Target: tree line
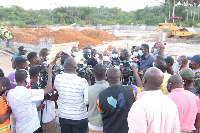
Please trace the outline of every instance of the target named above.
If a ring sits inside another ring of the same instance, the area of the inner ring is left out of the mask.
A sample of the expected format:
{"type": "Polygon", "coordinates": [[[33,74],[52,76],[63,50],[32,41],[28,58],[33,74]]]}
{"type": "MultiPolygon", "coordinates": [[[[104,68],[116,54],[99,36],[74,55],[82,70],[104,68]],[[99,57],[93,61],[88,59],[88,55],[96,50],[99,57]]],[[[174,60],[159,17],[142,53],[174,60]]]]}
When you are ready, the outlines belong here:
{"type": "Polygon", "coordinates": [[[121,24],[128,25],[132,24],[134,25],[138,24],[154,25],[158,25],[158,23],[164,22],[169,16],[182,17],[182,22],[180,23],[184,26],[193,26],[191,25],[198,26],[196,25],[199,21],[200,10],[199,6],[200,0],[167,0],[162,4],[157,6],[151,7],[146,6],[144,9],[139,9],[135,11],[124,11],[120,8],[116,7],[110,8],[103,6],[98,7],[100,8],[92,7],[60,7],[50,10],[46,9],[36,10],[26,10],[21,7],[14,5],[10,7],[6,7],[0,6],[0,22],[7,22],[6,25],[13,26],[27,27],[31,27],[47,25],[54,25],[58,24],[63,25],[73,24],[74,23],[82,25],[95,25],[99,24],[106,25],[121,24]]]}

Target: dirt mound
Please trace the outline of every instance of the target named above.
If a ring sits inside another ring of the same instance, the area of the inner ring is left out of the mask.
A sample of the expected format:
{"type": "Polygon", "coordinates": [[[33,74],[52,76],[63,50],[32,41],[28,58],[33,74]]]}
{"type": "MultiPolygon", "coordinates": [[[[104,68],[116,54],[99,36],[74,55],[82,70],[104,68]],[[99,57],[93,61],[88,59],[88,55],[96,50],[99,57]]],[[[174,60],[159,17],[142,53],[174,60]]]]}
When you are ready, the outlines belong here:
{"type": "Polygon", "coordinates": [[[114,41],[119,40],[121,39],[104,31],[89,30],[77,31],[79,30],[69,29],[63,29],[56,31],[46,28],[35,28],[37,29],[31,28],[9,28],[9,29],[14,35],[14,37],[12,41],[15,42],[25,43],[38,45],[39,39],[40,38],[47,37],[54,38],[54,44],[59,44],[64,43],[75,42],[79,41],[79,47],[80,49],[84,48],[87,44],[91,44],[92,46],[96,46],[99,44],[103,44],[103,41],[114,41]]]}
{"type": "Polygon", "coordinates": [[[97,30],[84,30],[80,32],[83,33],[83,34],[92,38],[95,39],[102,41],[109,41],[107,42],[111,41],[114,41],[121,40],[121,39],[113,35],[108,33],[109,32],[97,30]]]}

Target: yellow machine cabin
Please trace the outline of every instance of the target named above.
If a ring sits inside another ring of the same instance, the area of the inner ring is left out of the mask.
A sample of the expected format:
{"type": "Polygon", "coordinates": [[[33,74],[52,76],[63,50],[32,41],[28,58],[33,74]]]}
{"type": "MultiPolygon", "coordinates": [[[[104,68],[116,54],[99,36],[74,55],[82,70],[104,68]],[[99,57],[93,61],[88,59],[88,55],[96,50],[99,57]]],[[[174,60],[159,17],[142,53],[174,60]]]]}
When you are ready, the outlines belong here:
{"type": "Polygon", "coordinates": [[[197,35],[197,31],[196,33],[195,30],[191,28],[183,28],[182,25],[177,25],[171,21],[174,19],[183,19],[180,17],[169,17],[169,19],[171,23],[159,23],[159,27],[158,32],[162,31],[162,29],[166,36],[167,37],[169,38],[173,36],[178,36],[184,39],[188,39],[186,38],[191,37],[197,35]]]}

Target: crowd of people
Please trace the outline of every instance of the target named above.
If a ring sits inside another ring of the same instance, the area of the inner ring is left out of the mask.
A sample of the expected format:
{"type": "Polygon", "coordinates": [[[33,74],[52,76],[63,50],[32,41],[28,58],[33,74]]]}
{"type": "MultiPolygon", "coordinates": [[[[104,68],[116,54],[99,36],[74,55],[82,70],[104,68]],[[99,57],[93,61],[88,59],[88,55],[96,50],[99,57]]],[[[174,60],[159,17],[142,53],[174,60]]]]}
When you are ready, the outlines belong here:
{"type": "Polygon", "coordinates": [[[55,57],[50,57],[50,51],[46,48],[41,49],[40,53],[30,52],[25,56],[27,52],[24,46],[18,47],[19,52],[13,56],[11,60],[13,71],[7,77],[0,68],[0,133],[54,133],[58,132],[56,118],[56,108],[58,108],[58,116],[61,129],[61,133],[181,133],[198,133],[200,128],[200,102],[199,98],[200,90],[200,55],[195,55],[191,57],[184,55],[178,57],[177,61],[169,55],[165,54],[165,45],[158,41],[151,49],[151,52],[148,44],[143,44],[140,46],[132,46],[131,50],[125,49],[120,52],[116,47],[110,53],[107,49],[101,53],[88,44],[83,50],[82,57],[77,46],[72,47],[70,54],[63,51],[57,53],[55,57]]]}

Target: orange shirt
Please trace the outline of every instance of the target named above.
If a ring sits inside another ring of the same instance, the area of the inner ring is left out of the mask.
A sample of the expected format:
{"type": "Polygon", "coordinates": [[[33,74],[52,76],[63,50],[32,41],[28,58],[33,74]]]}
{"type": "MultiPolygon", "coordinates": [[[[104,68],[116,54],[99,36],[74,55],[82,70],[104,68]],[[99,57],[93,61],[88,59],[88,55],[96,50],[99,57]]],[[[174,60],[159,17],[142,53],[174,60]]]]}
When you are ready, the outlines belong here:
{"type": "MultiPolygon", "coordinates": [[[[10,119],[8,119],[2,124],[0,124],[0,133],[10,133],[10,119]]],[[[0,115],[2,115],[6,113],[8,109],[8,107],[4,99],[0,96],[0,115]]]]}

